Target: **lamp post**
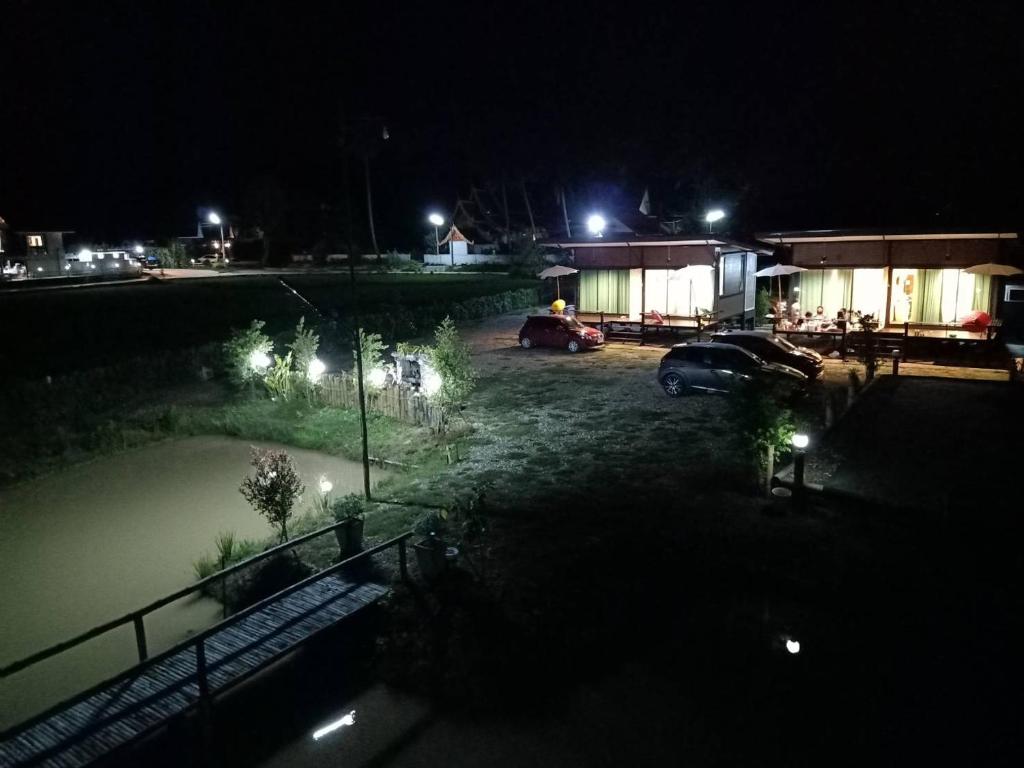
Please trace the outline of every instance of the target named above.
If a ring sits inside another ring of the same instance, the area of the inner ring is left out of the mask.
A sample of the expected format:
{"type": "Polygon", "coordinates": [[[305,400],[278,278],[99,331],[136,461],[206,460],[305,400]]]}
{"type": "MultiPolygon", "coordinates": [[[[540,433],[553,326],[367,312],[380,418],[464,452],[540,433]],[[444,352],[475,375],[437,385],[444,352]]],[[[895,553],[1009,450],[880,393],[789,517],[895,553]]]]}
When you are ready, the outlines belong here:
{"type": "Polygon", "coordinates": [[[792,440],[792,445],[794,449],[794,469],[793,478],[794,490],[802,497],[804,488],[805,463],[806,449],[810,441],[806,434],[798,433],[793,435],[792,440]]]}
{"type": "Polygon", "coordinates": [[[224,241],[223,226],[223,222],[220,216],[214,212],[210,212],[208,215],[208,222],[219,227],[220,238],[219,243],[219,248],[222,258],[226,261],[226,255],[224,241]]]}
{"type": "Polygon", "coordinates": [[[431,213],[428,218],[428,221],[435,227],[435,255],[439,255],[439,233],[438,228],[444,224],[444,219],[439,213],[431,213]]]}
{"type": "Polygon", "coordinates": [[[586,223],[588,231],[593,237],[602,237],[607,224],[605,219],[601,214],[594,213],[589,216],[586,223]]]}
{"type": "Polygon", "coordinates": [[[724,211],[720,209],[714,209],[707,212],[705,216],[705,220],[708,224],[709,228],[709,234],[713,234],[713,224],[718,221],[719,221],[725,217],[724,211]]]}

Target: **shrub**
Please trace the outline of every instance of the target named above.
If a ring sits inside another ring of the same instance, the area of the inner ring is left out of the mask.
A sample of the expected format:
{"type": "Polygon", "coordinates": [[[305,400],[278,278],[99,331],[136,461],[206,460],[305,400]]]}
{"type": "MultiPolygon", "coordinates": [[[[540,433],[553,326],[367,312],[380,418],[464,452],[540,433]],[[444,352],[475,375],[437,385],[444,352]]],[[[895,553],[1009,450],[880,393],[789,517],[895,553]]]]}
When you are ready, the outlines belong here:
{"type": "Polygon", "coordinates": [[[265,324],[262,320],[253,320],[248,329],[237,331],[222,346],[228,377],[234,385],[241,388],[252,384],[259,375],[259,371],[253,364],[253,356],[258,354],[269,355],[273,347],[273,343],[263,331],[265,324]]]}
{"type": "Polygon", "coordinates": [[[741,443],[741,452],[753,459],[759,475],[763,475],[768,466],[768,449],[771,448],[775,457],[789,451],[795,428],[790,410],[779,405],[770,393],[753,386],[740,387],[728,400],[731,419],[741,443]]]}
{"type": "Polygon", "coordinates": [[[469,347],[459,336],[456,326],[450,317],[446,317],[437,328],[435,334],[435,344],[429,355],[431,367],[441,376],[441,386],[435,397],[442,407],[443,411],[449,415],[462,405],[475,388],[477,376],[472,364],[472,359],[469,347]]]}
{"type": "Polygon", "coordinates": [[[365,512],[365,502],[363,498],[356,494],[349,494],[334,501],[331,505],[331,512],[336,523],[351,519],[361,519],[365,512]]]}
{"type": "MultiPolygon", "coordinates": [[[[367,382],[367,378],[372,370],[383,367],[385,346],[379,333],[365,333],[361,327],[358,332],[362,361],[364,384],[367,382]]],[[[353,357],[356,350],[353,349],[353,357]]]]}
{"type": "Polygon", "coordinates": [[[288,540],[287,524],[292,515],[292,508],[305,488],[290,456],[284,451],[252,448],[251,463],[256,470],[255,477],[246,477],[242,482],[239,490],[251,506],[273,526],[277,528],[281,542],[288,540]]]}
{"type": "Polygon", "coordinates": [[[288,352],[284,358],[275,354],[273,364],[267,371],[264,378],[264,384],[272,398],[280,398],[286,401],[290,399],[293,389],[292,352],[288,352]]]}
{"type": "Polygon", "coordinates": [[[296,326],[294,340],[287,345],[293,359],[296,377],[304,381],[308,381],[309,364],[316,358],[319,347],[319,335],[305,326],[305,320],[303,315],[296,326]]]}

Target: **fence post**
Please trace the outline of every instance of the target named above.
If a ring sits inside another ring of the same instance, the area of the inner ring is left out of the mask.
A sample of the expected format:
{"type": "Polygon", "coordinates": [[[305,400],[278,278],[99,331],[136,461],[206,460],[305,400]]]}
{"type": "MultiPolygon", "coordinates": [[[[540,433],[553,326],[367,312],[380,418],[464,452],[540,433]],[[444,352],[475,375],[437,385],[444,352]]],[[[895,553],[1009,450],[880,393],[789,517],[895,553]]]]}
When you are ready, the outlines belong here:
{"type": "Polygon", "coordinates": [[[133,621],[135,632],[138,654],[140,663],[145,661],[148,657],[148,653],[143,614],[140,613],[133,616],[133,621]]]}
{"type": "Polygon", "coordinates": [[[399,559],[400,577],[403,582],[408,582],[409,578],[407,566],[407,556],[406,539],[399,540],[399,559]]]}
{"type": "Polygon", "coordinates": [[[207,673],[207,663],[205,651],[205,642],[201,637],[196,644],[196,655],[197,677],[200,698],[206,700],[209,696],[209,689],[207,673]]]}

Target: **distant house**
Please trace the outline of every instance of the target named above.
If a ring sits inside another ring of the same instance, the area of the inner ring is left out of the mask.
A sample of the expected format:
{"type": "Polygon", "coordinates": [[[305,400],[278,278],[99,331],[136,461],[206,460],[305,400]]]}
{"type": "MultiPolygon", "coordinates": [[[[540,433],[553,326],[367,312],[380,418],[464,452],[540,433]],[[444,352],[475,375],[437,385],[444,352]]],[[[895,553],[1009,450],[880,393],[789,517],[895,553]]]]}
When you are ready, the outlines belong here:
{"type": "Polygon", "coordinates": [[[22,265],[27,276],[57,276],[64,273],[65,259],[64,236],[72,232],[67,230],[28,230],[13,232],[4,224],[0,228],[0,258],[6,275],[17,265],[22,265]]]}
{"type": "Polygon", "coordinates": [[[567,253],[570,264],[578,270],[577,311],[586,322],[597,315],[608,321],[641,325],[641,334],[646,326],[695,326],[699,316],[702,320],[750,325],[754,322],[755,287],[758,247],[715,235],[679,236],[645,236],[613,233],[603,237],[543,243],[567,253]]]}
{"type": "Polygon", "coordinates": [[[971,310],[981,310],[998,317],[1005,297],[997,291],[1004,278],[966,273],[964,269],[978,264],[1012,262],[1018,234],[995,231],[941,232],[886,230],[819,230],[757,234],[758,241],[784,249],[792,264],[807,269],[790,279],[788,302],[799,304],[799,310],[814,312],[821,305],[827,317],[834,317],[839,309],[874,316],[881,329],[909,327],[919,333],[927,333],[930,327],[954,324],[971,310]]]}

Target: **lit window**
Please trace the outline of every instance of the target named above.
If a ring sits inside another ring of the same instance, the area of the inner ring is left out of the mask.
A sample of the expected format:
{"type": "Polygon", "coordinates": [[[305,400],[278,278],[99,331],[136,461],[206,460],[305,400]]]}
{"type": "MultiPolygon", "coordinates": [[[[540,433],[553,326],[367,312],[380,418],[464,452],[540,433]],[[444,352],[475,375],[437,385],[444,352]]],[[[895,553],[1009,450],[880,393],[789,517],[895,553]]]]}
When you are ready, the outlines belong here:
{"type": "Polygon", "coordinates": [[[43,247],[43,235],[28,235],[27,237],[28,247],[43,247]]]}

